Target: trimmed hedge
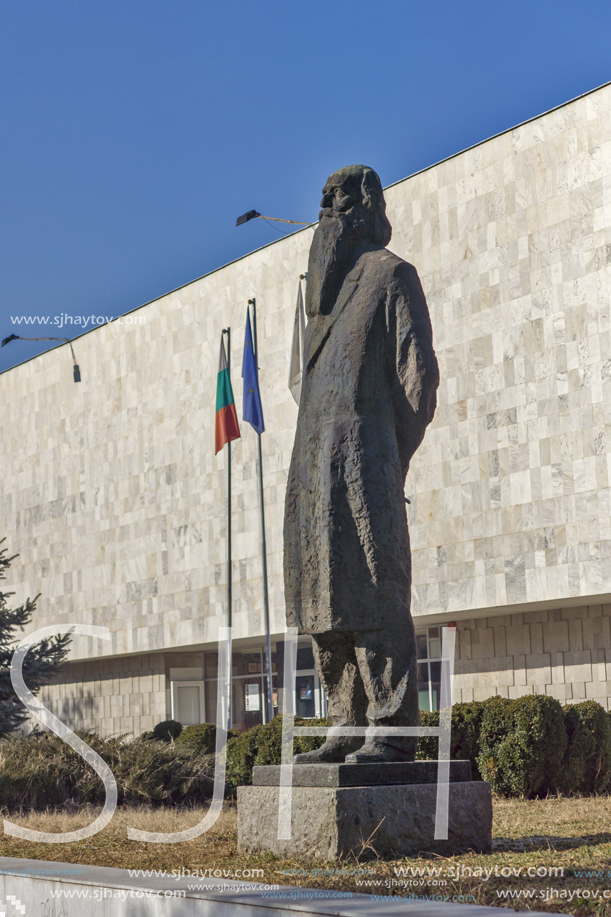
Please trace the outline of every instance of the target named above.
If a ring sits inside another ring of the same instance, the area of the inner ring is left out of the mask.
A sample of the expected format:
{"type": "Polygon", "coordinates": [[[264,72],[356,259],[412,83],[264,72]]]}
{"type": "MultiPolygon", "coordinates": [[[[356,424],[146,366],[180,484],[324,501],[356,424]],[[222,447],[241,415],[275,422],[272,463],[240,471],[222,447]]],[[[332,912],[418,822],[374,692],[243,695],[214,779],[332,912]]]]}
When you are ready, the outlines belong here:
{"type": "Polygon", "coordinates": [[[532,798],[556,791],[561,785],[563,760],[567,746],[567,738],[562,707],[556,699],[542,695],[526,695],[514,700],[496,697],[485,702],[480,735],[478,763],[482,777],[490,782],[494,791],[503,796],[532,798]]]}
{"type": "MultiPolygon", "coordinates": [[[[451,759],[469,759],[472,766],[472,779],[488,779],[498,795],[532,797],[558,791],[564,794],[598,794],[611,791],[611,714],[606,712],[601,705],[591,700],[561,707],[552,699],[543,695],[527,695],[514,701],[494,696],[483,701],[455,704],[452,709],[451,759]]],[[[417,759],[437,759],[438,744],[437,737],[420,737],[417,754],[417,759]]],[[[421,725],[436,726],[439,722],[439,712],[421,712],[421,725]]]]}
{"type": "MultiPolygon", "coordinates": [[[[479,753],[479,738],[485,702],[456,703],[452,708],[451,731],[451,759],[468,759],[471,763],[472,780],[481,780],[477,758],[479,753]]],[[[423,736],[419,738],[416,758],[426,760],[437,759],[438,753],[438,738],[434,736],[423,736]]],[[[432,712],[420,711],[421,726],[439,726],[439,711],[432,712]]]]}
{"type": "Polygon", "coordinates": [[[458,759],[466,759],[471,760],[473,779],[478,779],[479,773],[477,762],[479,751],[481,730],[486,701],[482,702],[474,702],[458,703],[452,706],[452,756],[458,759]]]}
{"type": "Polygon", "coordinates": [[[568,742],[561,773],[560,788],[564,794],[597,794],[606,792],[611,784],[611,720],[608,713],[595,701],[590,700],[577,704],[569,704],[564,707],[564,719],[568,742]]]}

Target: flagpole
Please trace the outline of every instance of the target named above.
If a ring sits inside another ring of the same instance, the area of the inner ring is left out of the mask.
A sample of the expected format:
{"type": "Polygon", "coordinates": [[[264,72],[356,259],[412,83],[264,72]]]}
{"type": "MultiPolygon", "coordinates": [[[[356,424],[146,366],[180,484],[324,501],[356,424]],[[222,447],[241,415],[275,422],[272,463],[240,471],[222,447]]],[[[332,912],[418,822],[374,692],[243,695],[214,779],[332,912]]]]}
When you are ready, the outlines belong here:
{"type": "MultiPolygon", "coordinates": [[[[266,663],[267,685],[267,704],[268,722],[272,720],[273,716],[272,656],[271,651],[268,585],[266,539],[263,481],[261,433],[258,433],[258,448],[259,486],[261,517],[261,537],[264,611],[266,634],[266,663]]],[[[255,358],[258,366],[258,352],[256,306],[256,299],[252,298],[247,302],[252,305],[253,319],[253,331],[255,358]]]]}
{"type": "MultiPolygon", "coordinates": [[[[227,562],[228,566],[227,579],[227,604],[228,608],[227,617],[228,622],[227,627],[232,628],[232,540],[231,517],[231,440],[227,444],[227,553],[227,562]]],[[[227,337],[227,363],[230,376],[230,326],[222,331],[227,337]]],[[[230,658],[229,662],[230,672],[232,663],[230,658]]]]}

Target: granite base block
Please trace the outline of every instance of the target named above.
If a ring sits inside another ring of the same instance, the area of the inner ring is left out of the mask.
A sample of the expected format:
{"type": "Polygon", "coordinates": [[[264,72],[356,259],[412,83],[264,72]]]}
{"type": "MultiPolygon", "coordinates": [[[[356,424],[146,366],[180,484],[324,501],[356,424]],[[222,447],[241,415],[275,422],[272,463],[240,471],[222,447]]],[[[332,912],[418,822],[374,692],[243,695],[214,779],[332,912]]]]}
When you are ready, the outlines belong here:
{"type": "MultiPolygon", "coordinates": [[[[429,784],[437,782],[439,766],[436,760],[419,760],[414,762],[358,764],[335,763],[299,764],[292,766],[292,786],[342,787],[375,786],[398,784],[429,784]]],[[[279,786],[282,769],[280,765],[266,765],[253,767],[253,785],[279,786]]],[[[471,781],[471,766],[469,760],[451,760],[449,764],[449,778],[451,782],[462,781],[471,781]]]]}
{"type": "Polygon", "coordinates": [[[277,855],[309,860],[334,861],[354,853],[364,859],[377,856],[396,857],[426,853],[452,855],[470,851],[491,852],[492,802],[490,784],[483,782],[456,782],[449,785],[449,827],[447,840],[434,840],[437,785],[431,784],[355,787],[292,787],[291,839],[278,840],[279,787],[270,786],[238,787],[238,850],[245,853],[272,852],[277,855]]]}

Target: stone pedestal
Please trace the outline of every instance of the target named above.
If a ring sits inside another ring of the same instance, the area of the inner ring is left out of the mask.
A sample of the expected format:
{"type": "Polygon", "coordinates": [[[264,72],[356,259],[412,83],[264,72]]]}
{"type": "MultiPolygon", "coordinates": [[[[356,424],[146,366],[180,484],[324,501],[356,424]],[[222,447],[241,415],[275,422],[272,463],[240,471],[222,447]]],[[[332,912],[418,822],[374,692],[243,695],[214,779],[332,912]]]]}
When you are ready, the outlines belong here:
{"type": "Polygon", "coordinates": [[[378,856],[397,857],[427,853],[450,855],[470,851],[487,852],[491,851],[492,807],[491,792],[489,783],[471,781],[469,762],[452,762],[450,778],[448,840],[434,839],[437,787],[436,782],[437,762],[414,762],[410,764],[358,765],[297,765],[293,767],[291,839],[279,840],[277,836],[279,807],[279,767],[258,767],[254,769],[253,786],[238,788],[238,850],[247,853],[272,852],[277,855],[306,860],[335,860],[353,853],[365,858],[378,856]]]}

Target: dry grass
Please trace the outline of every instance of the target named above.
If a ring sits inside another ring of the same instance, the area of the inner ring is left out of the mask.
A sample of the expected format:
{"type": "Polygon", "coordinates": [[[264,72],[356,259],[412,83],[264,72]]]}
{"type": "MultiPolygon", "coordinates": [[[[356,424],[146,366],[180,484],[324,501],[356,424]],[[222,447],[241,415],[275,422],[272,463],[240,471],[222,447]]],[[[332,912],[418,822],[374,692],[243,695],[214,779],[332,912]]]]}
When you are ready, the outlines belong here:
{"type": "MultiPolygon", "coordinates": [[[[194,841],[177,844],[155,844],[132,841],[127,838],[127,827],[167,833],[180,831],[195,825],[205,816],[208,807],[195,807],[190,809],[141,807],[117,808],[110,824],[95,836],[76,843],[52,844],[30,842],[4,836],[0,842],[0,855],[138,869],[207,868],[236,856],[237,852],[237,811],[234,803],[226,801],[218,820],[211,830],[194,841]]],[[[39,831],[62,832],[71,831],[90,824],[101,811],[100,807],[85,807],[76,813],[62,811],[32,813],[26,816],[8,816],[11,822],[39,831]]]]}
{"type": "MultiPolygon", "coordinates": [[[[182,830],[200,821],[206,809],[118,809],[110,825],[96,836],[74,844],[36,844],[5,836],[0,840],[1,855],[118,867],[162,870],[263,869],[258,881],[283,885],[344,889],[360,893],[438,896],[472,896],[474,903],[537,910],[559,911],[579,915],[598,914],[611,917],[611,797],[579,799],[555,798],[531,801],[495,800],[494,849],[490,855],[467,854],[451,858],[425,857],[392,861],[376,859],[359,864],[358,851],[341,864],[308,864],[276,858],[272,855],[246,856],[237,852],[237,815],[234,803],[226,802],[222,814],[212,830],[194,841],[178,844],[148,844],[127,840],[127,826],[166,832],[182,830]],[[520,867],[559,867],[564,869],[564,877],[496,876],[489,871],[520,867]],[[394,872],[398,866],[442,870],[436,877],[402,877],[394,872]],[[550,887],[566,895],[579,889],[591,894],[546,900],[539,894],[550,887]],[[533,890],[535,898],[502,899],[497,892],[533,890]],[[576,876],[576,872],[597,869],[606,875],[598,877],[576,876]],[[488,871],[490,877],[467,874],[479,868],[488,871]],[[602,899],[603,890],[610,890],[610,899],[602,899]],[[598,888],[599,899],[590,896],[598,888]]],[[[92,808],[74,813],[38,813],[11,820],[38,830],[67,831],[90,823],[100,810],[92,808]]],[[[368,841],[375,850],[375,837],[368,841]]]]}

